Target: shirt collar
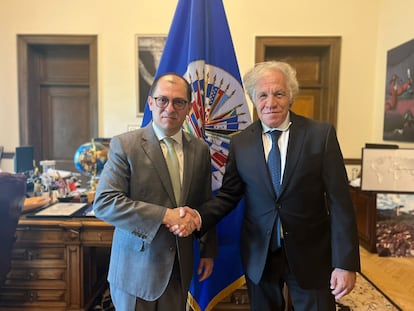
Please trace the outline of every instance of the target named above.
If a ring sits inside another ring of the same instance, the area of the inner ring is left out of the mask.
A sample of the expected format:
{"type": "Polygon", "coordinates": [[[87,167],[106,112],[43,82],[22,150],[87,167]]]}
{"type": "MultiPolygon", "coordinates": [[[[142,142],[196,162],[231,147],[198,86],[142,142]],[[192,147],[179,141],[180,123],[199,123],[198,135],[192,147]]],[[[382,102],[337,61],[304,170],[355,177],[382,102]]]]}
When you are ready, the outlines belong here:
{"type": "MultiPolygon", "coordinates": [[[[158,126],[153,122],[152,121],[152,126],[157,137],[159,141],[163,140],[166,136],[158,126]]],[[[170,137],[173,138],[178,144],[182,145],[182,132],[180,129],[177,133],[170,137]]]]}
{"type": "Polygon", "coordinates": [[[290,126],[292,122],[290,120],[290,113],[289,111],[286,118],[279,127],[275,128],[271,128],[266,125],[262,122],[261,122],[263,130],[263,134],[264,133],[270,132],[274,130],[278,130],[283,132],[289,130],[290,126]]]}

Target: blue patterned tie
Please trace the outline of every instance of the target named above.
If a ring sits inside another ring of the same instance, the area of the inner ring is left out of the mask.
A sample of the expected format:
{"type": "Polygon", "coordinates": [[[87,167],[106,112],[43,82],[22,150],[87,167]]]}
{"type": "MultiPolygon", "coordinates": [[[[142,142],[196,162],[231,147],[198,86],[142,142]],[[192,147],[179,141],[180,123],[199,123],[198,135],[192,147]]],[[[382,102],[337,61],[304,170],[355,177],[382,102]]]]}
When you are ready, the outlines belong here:
{"type": "MultiPolygon", "coordinates": [[[[270,134],[272,141],[272,147],[269,153],[268,158],[268,168],[271,176],[273,187],[275,191],[277,196],[279,196],[281,187],[280,183],[281,177],[281,159],[280,152],[278,144],[278,140],[283,131],[273,130],[270,134]]],[[[280,220],[279,215],[277,215],[276,224],[274,228],[271,240],[271,244],[270,246],[272,251],[276,250],[281,247],[280,226],[280,220]]]]}

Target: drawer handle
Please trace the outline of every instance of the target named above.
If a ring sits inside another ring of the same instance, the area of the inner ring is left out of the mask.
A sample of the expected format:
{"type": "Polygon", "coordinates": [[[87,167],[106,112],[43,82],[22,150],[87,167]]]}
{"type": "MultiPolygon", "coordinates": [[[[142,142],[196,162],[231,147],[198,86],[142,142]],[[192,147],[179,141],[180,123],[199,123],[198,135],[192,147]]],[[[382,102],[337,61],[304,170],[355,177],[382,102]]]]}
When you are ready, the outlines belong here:
{"type": "Polygon", "coordinates": [[[27,297],[28,301],[32,302],[37,300],[37,292],[33,291],[29,291],[27,297]]]}
{"type": "Polygon", "coordinates": [[[35,273],[31,271],[32,272],[29,272],[26,276],[26,280],[34,280],[36,275],[35,273]]]}
{"type": "Polygon", "coordinates": [[[32,261],[34,258],[35,257],[33,252],[31,250],[27,250],[26,253],[26,260],[32,261]]]}

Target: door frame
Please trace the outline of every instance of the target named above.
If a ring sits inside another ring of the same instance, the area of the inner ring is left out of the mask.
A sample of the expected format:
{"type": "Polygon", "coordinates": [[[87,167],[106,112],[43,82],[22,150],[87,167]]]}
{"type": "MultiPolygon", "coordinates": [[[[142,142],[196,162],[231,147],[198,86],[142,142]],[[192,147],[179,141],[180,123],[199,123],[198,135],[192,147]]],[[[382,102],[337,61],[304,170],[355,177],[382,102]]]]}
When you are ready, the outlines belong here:
{"type": "MultiPolygon", "coordinates": [[[[97,35],[17,35],[17,50],[18,72],[18,84],[19,118],[19,135],[20,145],[29,145],[33,143],[30,136],[30,120],[29,115],[30,111],[29,94],[31,90],[31,83],[29,75],[29,48],[33,45],[87,45],[89,48],[89,83],[90,99],[89,97],[90,108],[95,111],[98,111],[97,74],[97,35]]],[[[98,133],[98,119],[92,120],[90,125],[93,132],[98,133]]]]}
{"type": "MultiPolygon", "coordinates": [[[[322,120],[333,124],[336,128],[337,122],[338,104],[339,82],[340,53],[341,45],[341,37],[337,36],[296,36],[292,37],[288,36],[258,36],[255,41],[256,51],[255,59],[256,63],[266,61],[266,48],[284,47],[288,47],[301,49],[305,51],[308,47],[313,49],[318,48],[323,52],[323,60],[327,65],[323,73],[323,79],[328,85],[323,101],[325,101],[322,106],[327,110],[324,112],[325,118],[322,120]]],[[[254,112],[254,119],[257,120],[257,114],[255,109],[254,112]]]]}

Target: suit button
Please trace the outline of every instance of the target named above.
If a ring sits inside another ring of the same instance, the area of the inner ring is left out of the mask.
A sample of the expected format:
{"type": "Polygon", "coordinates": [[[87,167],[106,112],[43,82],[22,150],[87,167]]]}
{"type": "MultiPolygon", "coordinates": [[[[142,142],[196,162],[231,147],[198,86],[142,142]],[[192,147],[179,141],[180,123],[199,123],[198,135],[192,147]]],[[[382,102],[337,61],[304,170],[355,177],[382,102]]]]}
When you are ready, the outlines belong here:
{"type": "Polygon", "coordinates": [[[175,248],[174,247],[170,247],[169,249],[171,252],[174,251],[175,248]]]}

